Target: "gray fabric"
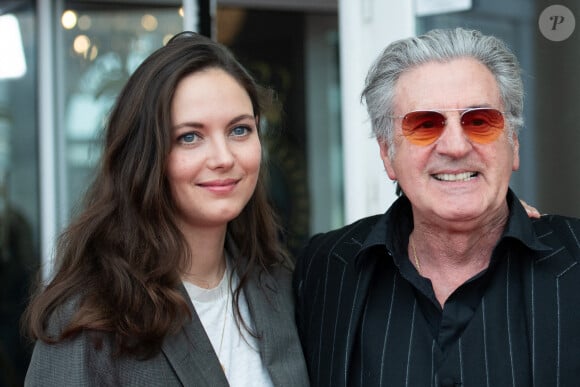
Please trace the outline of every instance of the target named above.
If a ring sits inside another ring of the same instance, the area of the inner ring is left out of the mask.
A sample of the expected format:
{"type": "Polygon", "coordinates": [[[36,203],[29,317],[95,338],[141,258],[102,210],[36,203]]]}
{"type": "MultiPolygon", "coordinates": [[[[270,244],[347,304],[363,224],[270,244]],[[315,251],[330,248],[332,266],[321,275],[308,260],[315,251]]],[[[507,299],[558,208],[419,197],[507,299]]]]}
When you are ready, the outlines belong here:
{"type": "MultiPolygon", "coordinates": [[[[194,310],[192,320],[177,334],[166,338],[162,346],[162,351],[153,358],[143,361],[132,358],[112,359],[111,354],[111,343],[106,339],[100,351],[94,348],[87,332],[73,339],[56,345],[49,345],[39,341],[35,345],[24,386],[197,386],[220,387],[228,384],[217,357],[197,315],[194,310]]],[[[271,276],[263,276],[261,284],[256,276],[251,278],[244,290],[256,330],[262,336],[259,340],[262,359],[276,386],[309,386],[308,377],[294,322],[294,313],[289,270],[274,269],[271,276]]],[[[52,319],[51,326],[57,329],[75,312],[72,302],[52,319]]]]}

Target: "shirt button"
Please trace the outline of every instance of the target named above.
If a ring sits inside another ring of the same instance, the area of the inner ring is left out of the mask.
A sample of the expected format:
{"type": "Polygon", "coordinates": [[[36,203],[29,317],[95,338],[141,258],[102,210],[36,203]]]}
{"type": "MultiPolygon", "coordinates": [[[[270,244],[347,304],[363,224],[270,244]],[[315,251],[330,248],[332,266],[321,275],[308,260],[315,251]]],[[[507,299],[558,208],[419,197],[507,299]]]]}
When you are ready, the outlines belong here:
{"type": "Polygon", "coordinates": [[[455,382],[453,378],[449,377],[448,377],[441,379],[441,387],[454,387],[461,386],[461,383],[455,382]]]}

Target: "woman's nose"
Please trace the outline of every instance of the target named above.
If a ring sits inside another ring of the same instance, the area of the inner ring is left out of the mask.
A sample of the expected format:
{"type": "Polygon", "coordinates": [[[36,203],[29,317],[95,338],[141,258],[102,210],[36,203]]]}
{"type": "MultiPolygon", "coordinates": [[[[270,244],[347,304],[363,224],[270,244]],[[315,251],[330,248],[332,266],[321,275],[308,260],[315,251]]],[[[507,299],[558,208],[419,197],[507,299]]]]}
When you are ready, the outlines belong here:
{"type": "Polygon", "coordinates": [[[226,139],[216,139],[211,142],[211,145],[209,150],[208,161],[208,166],[213,169],[218,168],[230,168],[233,164],[235,159],[229,144],[226,139]]]}

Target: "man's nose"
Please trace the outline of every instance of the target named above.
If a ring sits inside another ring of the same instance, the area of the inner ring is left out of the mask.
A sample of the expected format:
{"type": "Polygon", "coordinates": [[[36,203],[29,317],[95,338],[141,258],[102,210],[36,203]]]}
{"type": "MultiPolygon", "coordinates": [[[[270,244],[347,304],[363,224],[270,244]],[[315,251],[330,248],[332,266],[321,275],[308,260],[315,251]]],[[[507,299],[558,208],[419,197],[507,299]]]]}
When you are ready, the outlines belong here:
{"type": "Polygon", "coordinates": [[[451,114],[446,117],[446,123],[443,131],[436,144],[436,149],[439,153],[447,155],[454,158],[459,158],[463,156],[471,150],[472,144],[465,132],[461,124],[461,116],[458,114],[451,114]]]}

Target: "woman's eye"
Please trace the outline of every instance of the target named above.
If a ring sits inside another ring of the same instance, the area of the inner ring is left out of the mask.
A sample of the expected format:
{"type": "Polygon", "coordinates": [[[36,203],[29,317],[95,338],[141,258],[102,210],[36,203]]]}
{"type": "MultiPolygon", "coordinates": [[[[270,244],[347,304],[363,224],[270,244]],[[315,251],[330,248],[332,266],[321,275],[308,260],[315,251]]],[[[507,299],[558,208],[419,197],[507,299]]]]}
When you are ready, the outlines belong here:
{"type": "Polygon", "coordinates": [[[199,136],[195,133],[186,133],[178,137],[178,141],[182,143],[188,144],[196,142],[199,138],[199,136]]]}
{"type": "Polygon", "coordinates": [[[251,130],[249,127],[245,126],[238,126],[234,128],[233,128],[231,133],[235,136],[243,136],[248,134],[251,130]]]}

